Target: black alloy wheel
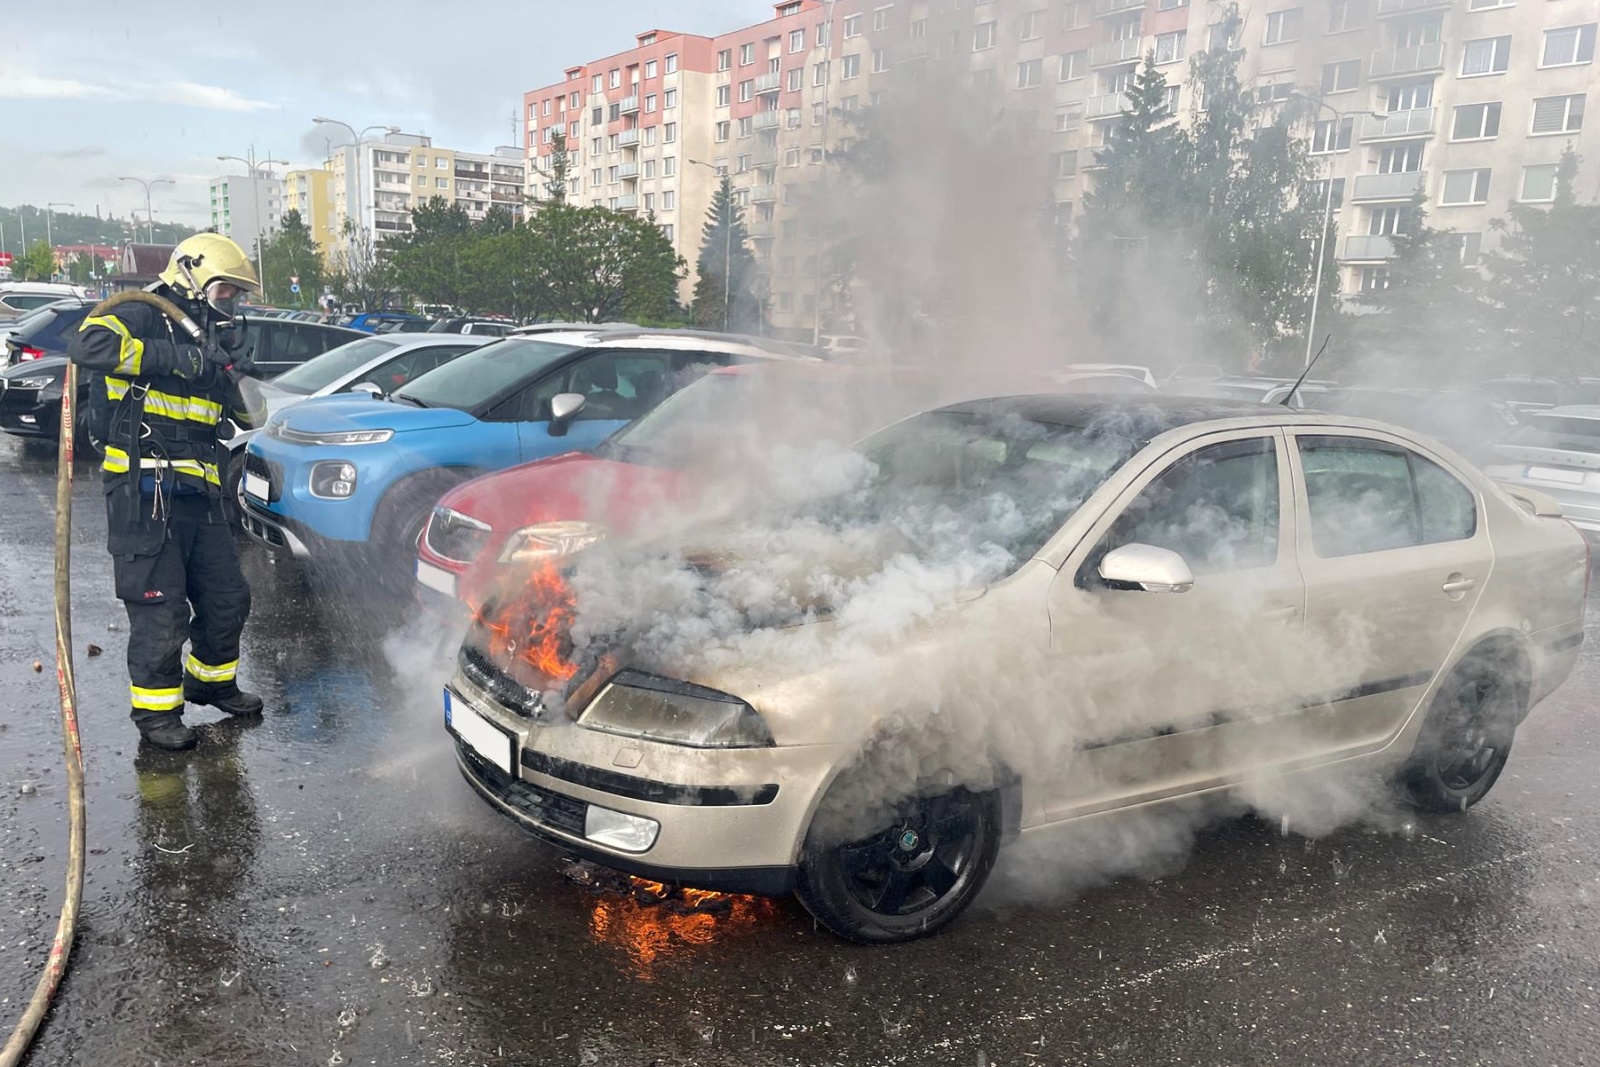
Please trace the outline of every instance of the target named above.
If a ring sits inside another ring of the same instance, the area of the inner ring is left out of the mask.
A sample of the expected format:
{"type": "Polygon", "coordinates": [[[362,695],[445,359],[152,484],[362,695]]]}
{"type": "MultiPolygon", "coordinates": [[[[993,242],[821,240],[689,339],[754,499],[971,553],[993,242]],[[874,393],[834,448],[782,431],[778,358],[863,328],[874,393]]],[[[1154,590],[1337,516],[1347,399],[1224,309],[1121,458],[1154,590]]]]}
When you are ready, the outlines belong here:
{"type": "Polygon", "coordinates": [[[1402,772],[1402,781],[1413,803],[1426,811],[1460,812],[1482,800],[1490,790],[1509,759],[1520,706],[1519,687],[1494,663],[1475,661],[1464,664],[1448,678],[1434,699],[1412,757],[1402,772]]]}
{"type": "Polygon", "coordinates": [[[805,906],[824,925],[843,938],[863,943],[895,943],[932,935],[951,923],[977,895],[992,869],[1000,842],[998,796],[959,788],[941,795],[909,798],[896,806],[892,822],[867,836],[840,844],[825,845],[809,842],[798,877],[797,894],[805,906]]]}

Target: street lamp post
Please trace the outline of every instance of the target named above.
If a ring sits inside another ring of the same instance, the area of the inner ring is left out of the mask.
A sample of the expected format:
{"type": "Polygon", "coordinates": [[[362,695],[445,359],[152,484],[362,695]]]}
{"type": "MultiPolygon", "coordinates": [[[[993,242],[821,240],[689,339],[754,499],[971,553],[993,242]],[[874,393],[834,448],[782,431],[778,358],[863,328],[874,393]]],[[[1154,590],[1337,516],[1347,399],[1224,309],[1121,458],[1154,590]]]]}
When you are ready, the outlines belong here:
{"type": "Polygon", "coordinates": [[[266,300],[263,244],[265,237],[265,228],[262,223],[259,192],[259,169],[267,168],[270,177],[270,166],[274,164],[289,165],[288,161],[269,159],[256,162],[252,145],[248,158],[226,155],[217,156],[218,161],[237,161],[247,165],[252,186],[255,238],[256,262],[258,277],[262,285],[262,300],[266,300]]]}
{"type": "Polygon", "coordinates": [[[76,205],[68,202],[47,202],[47,244],[51,250],[52,258],[51,277],[53,281],[55,275],[53,233],[53,208],[57,206],[72,207],[76,205]]]}
{"type": "MultiPolygon", "coordinates": [[[[823,107],[821,141],[821,164],[824,170],[820,180],[826,180],[825,169],[827,162],[830,114],[830,90],[834,72],[831,62],[833,52],[835,0],[828,0],[824,20],[826,40],[823,62],[827,75],[824,79],[822,103],[823,107]]],[[[820,345],[822,262],[823,258],[820,248],[816,253],[813,280],[813,346],[820,345]]]]}
{"type": "Polygon", "coordinates": [[[175,185],[174,180],[161,178],[147,180],[135,177],[123,176],[119,180],[139,183],[144,189],[146,198],[147,216],[147,243],[153,244],[153,212],[151,204],[151,190],[154,185],[161,184],[175,185]]]}
{"type": "MultiPolygon", "coordinates": [[[[725,173],[720,173],[720,189],[725,195],[728,207],[728,214],[723,220],[725,253],[724,274],[724,333],[729,331],[731,296],[731,239],[733,230],[731,178],[725,173]]],[[[717,172],[718,168],[709,163],[689,158],[691,164],[705,166],[717,172]]]]}
{"type": "MultiPolygon", "coordinates": [[[[1312,303],[1308,322],[1304,366],[1309,368],[1313,359],[1313,348],[1327,242],[1331,225],[1331,213],[1335,151],[1330,149],[1322,225],[1315,256],[1315,271],[1312,303]]],[[[1297,98],[1314,102],[1320,108],[1334,114],[1334,125],[1332,133],[1333,149],[1337,148],[1339,129],[1346,114],[1370,116],[1381,120],[1387,118],[1386,114],[1372,111],[1342,112],[1323,101],[1312,98],[1300,93],[1292,93],[1297,98]]]]}

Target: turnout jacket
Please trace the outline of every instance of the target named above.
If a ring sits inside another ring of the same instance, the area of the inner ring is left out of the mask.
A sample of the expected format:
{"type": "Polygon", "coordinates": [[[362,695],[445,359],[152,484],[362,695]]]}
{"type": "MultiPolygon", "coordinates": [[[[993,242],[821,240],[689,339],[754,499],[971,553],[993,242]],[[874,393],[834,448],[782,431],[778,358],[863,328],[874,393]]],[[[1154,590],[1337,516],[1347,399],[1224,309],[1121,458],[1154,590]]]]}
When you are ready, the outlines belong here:
{"type": "MultiPolygon", "coordinates": [[[[232,376],[210,364],[165,315],[147,304],[127,303],[102,316],[88,316],[69,345],[69,359],[91,373],[87,391],[91,430],[104,447],[102,468],[108,500],[112,554],[146,555],[159,551],[165,535],[165,498],[176,492],[203,493],[220,505],[224,454],[218,435],[219,422],[230,417],[243,429],[257,425],[257,418],[232,376]]],[[[153,290],[204,323],[208,314],[163,285],[153,290]]]]}

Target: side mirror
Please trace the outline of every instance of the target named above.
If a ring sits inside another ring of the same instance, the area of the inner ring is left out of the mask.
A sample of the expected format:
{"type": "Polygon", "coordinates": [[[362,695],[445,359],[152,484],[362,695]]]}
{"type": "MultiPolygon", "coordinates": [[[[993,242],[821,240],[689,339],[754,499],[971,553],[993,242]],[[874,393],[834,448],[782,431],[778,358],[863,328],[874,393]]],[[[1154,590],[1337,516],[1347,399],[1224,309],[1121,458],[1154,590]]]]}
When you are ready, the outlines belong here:
{"type": "Polygon", "coordinates": [[[553,437],[565,436],[571,423],[586,405],[586,396],[576,393],[561,393],[551,399],[551,417],[548,430],[549,435],[553,437]]]}
{"type": "Polygon", "coordinates": [[[1186,561],[1176,552],[1151,545],[1135,543],[1112,550],[1100,561],[1099,575],[1102,580],[1116,588],[1133,589],[1151,592],[1182,593],[1193,587],[1193,575],[1186,561]]]}
{"type": "Polygon", "coordinates": [[[373,382],[362,381],[356,383],[349,387],[350,393],[363,394],[375,400],[383,400],[387,395],[382,388],[373,382]]]}

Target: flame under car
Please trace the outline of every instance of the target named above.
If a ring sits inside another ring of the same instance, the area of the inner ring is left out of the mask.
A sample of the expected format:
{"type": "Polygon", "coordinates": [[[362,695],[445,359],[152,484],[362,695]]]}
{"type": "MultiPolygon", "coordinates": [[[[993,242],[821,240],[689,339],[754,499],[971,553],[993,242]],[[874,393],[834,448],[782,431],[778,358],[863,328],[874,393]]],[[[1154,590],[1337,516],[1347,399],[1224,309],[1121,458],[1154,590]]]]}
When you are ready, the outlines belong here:
{"type": "MultiPolygon", "coordinates": [[[[555,846],[645,879],[717,890],[796,895],[824,926],[850,940],[882,944],[931,935],[955,920],[979,893],[1003,843],[1117,812],[1154,809],[1208,795],[1292,789],[1322,773],[1392,776],[1421,809],[1462,812],[1487,795],[1508,758],[1517,725],[1571,673],[1581,641],[1588,549],[1552,501],[1528,490],[1504,491],[1437,442],[1375,422],[1220,402],[1148,397],[1030,396],[971,402],[922,413],[872,435],[858,446],[871,475],[829,514],[883,536],[838,540],[860,558],[818,560],[800,568],[820,596],[788,598],[789,612],[723,597],[718,610],[750,620],[711,654],[665,661],[659,647],[629,641],[624,618],[613,641],[583,645],[558,619],[584,607],[574,581],[552,565],[521,593],[480,609],[445,694],[445,717],[463,777],[494,809],[555,846]],[[892,625],[861,608],[878,579],[902,592],[906,573],[948,578],[892,625]],[[820,576],[843,565],[853,576],[829,586],[820,576]]],[[[694,575],[710,590],[772,588],[738,580],[758,559],[732,551],[696,559],[694,575]]]]}

